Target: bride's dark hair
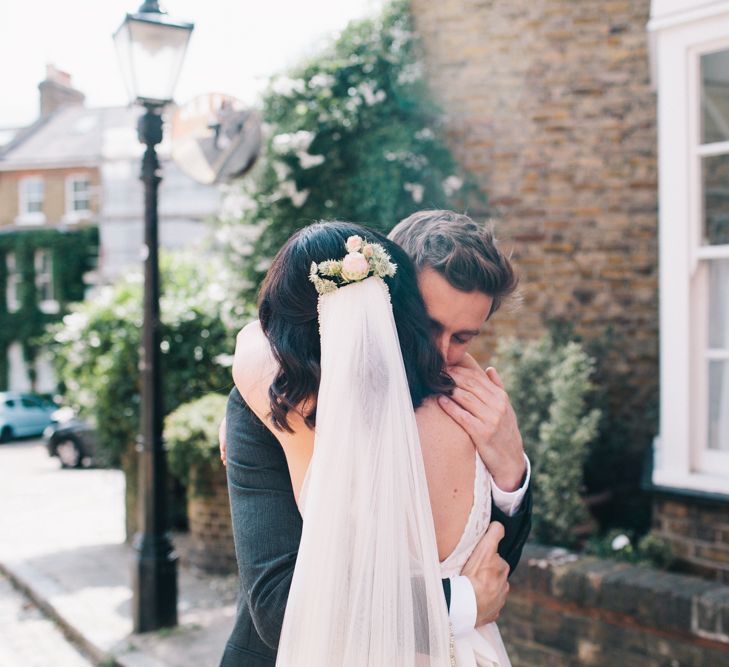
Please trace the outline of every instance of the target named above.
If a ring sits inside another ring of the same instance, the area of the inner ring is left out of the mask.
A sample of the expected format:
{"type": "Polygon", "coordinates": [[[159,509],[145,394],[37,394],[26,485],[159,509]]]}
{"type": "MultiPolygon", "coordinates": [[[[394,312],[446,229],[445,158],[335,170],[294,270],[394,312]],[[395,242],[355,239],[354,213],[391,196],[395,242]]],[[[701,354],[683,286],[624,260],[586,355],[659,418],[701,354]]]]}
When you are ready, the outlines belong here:
{"type": "Polygon", "coordinates": [[[269,389],[272,422],[279,428],[291,431],[287,418],[289,410],[306,405],[305,422],[311,427],[315,426],[316,402],[320,379],[320,343],[317,308],[318,294],[308,278],[311,263],[344,257],[347,237],[357,235],[368,241],[381,244],[390,255],[397,268],[396,276],[384,279],[389,288],[392,306],[409,387],[414,407],[418,408],[426,397],[439,393],[450,393],[454,383],[443,370],[443,360],[433,341],[425,306],[418,288],[416,273],[412,261],[402,249],[379,232],[357,224],[337,221],[316,223],[300,230],[289,239],[276,255],[262,285],[259,297],[259,316],[262,328],[269,342],[280,369],[269,389]]]}

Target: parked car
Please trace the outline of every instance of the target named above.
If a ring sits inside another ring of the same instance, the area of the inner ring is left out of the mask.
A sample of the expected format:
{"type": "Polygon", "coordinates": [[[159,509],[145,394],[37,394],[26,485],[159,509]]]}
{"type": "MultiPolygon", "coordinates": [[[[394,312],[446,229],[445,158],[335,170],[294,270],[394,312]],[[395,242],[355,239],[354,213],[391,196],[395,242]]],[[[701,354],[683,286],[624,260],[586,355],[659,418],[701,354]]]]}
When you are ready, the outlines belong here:
{"type": "Polygon", "coordinates": [[[75,415],[70,408],[60,408],[54,414],[55,423],[47,427],[43,434],[49,456],[57,456],[63,468],[79,468],[97,462],[96,432],[92,423],[75,415]]]}
{"type": "Polygon", "coordinates": [[[0,442],[8,442],[14,438],[39,435],[43,432],[45,428],[53,422],[53,413],[58,409],[57,405],[48,399],[31,394],[14,392],[0,392],[0,442]]]}

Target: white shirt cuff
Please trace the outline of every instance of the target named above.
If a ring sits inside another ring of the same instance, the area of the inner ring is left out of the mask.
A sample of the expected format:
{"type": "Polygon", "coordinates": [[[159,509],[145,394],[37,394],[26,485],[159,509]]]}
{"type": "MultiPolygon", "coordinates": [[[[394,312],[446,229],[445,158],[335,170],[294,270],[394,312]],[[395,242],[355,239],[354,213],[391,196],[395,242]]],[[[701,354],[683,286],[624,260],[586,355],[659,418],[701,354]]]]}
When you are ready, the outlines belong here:
{"type": "Polygon", "coordinates": [[[518,511],[530,481],[530,462],[525,452],[524,457],[526,464],[526,473],[525,480],[521,487],[511,492],[504,491],[498,487],[493,479],[491,486],[493,501],[507,516],[512,516],[518,511]]]}
{"type": "Polygon", "coordinates": [[[451,578],[451,595],[450,602],[449,617],[453,630],[454,636],[463,636],[475,628],[477,616],[477,605],[475,592],[469,579],[465,576],[457,576],[451,578]]]}

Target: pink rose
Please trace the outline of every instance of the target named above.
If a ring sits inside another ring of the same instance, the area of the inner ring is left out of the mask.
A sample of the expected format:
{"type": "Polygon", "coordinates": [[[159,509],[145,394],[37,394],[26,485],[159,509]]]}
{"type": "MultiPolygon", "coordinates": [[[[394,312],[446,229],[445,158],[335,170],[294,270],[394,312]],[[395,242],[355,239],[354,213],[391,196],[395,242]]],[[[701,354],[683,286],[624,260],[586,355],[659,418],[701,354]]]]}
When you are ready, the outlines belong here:
{"type": "Polygon", "coordinates": [[[342,261],[342,270],[341,274],[343,278],[349,281],[356,281],[364,279],[369,272],[369,264],[366,258],[360,252],[349,252],[342,261]]]}
{"type": "Polygon", "coordinates": [[[363,241],[361,237],[357,235],[353,235],[348,238],[346,242],[346,248],[349,253],[353,253],[357,251],[361,248],[363,241]]]}
{"type": "Polygon", "coordinates": [[[363,247],[362,252],[365,257],[365,258],[369,259],[373,257],[374,253],[374,248],[369,244],[368,244],[363,247]]]}

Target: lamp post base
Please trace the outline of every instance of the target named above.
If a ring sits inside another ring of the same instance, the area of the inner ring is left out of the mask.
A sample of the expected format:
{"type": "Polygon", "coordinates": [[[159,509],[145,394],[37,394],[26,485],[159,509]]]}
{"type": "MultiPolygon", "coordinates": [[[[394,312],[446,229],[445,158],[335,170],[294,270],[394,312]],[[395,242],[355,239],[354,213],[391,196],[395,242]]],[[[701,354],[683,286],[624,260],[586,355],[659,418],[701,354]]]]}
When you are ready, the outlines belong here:
{"type": "Polygon", "coordinates": [[[135,633],[141,633],[177,625],[177,575],[178,557],[167,535],[157,536],[138,533],[135,537],[134,546],[136,552],[132,575],[133,590],[137,592],[133,601],[133,621],[135,633]]]}

